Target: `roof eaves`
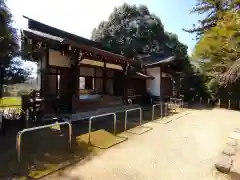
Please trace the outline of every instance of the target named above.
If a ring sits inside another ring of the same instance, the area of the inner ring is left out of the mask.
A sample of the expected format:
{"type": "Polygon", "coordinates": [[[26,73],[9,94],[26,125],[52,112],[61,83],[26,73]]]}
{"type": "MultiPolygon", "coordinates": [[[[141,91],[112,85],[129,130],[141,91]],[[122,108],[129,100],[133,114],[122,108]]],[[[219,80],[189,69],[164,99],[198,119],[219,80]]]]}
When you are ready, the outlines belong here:
{"type": "Polygon", "coordinates": [[[60,42],[61,42],[65,39],[59,37],[48,34],[38,31],[30,29],[22,29],[23,33],[26,32],[33,34],[37,36],[38,36],[49,39],[54,40],[60,42]]]}
{"type": "Polygon", "coordinates": [[[146,78],[154,79],[155,78],[146,74],[144,74],[140,72],[136,72],[137,75],[138,73],[138,75],[143,77],[146,78]]]}
{"type": "Polygon", "coordinates": [[[160,59],[154,62],[145,62],[144,65],[147,66],[151,66],[163,64],[167,63],[171,63],[172,62],[176,59],[175,56],[170,56],[172,57],[169,57],[165,59],[160,59]]]}

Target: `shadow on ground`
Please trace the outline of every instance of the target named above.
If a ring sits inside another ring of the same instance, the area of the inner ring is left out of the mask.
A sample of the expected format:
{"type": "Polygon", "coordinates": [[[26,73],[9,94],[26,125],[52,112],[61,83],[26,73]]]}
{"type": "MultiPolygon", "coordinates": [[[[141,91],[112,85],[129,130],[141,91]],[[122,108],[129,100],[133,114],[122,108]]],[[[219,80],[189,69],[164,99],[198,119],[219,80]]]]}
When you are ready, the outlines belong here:
{"type": "Polygon", "coordinates": [[[6,143],[0,149],[0,179],[11,179],[15,177],[19,178],[24,177],[38,178],[44,175],[75,162],[87,157],[89,158],[93,156],[94,152],[93,148],[88,146],[85,142],[78,142],[74,136],[72,146],[70,149],[68,142],[68,132],[66,132],[66,128],[62,127],[60,132],[55,132],[50,129],[46,129],[33,132],[29,132],[23,135],[21,149],[21,161],[19,164],[17,161],[17,154],[15,148],[15,140],[14,136],[9,135],[5,138],[1,138],[1,142],[6,143]]]}
{"type": "Polygon", "coordinates": [[[197,103],[199,104],[195,103],[189,103],[187,107],[188,109],[201,110],[210,110],[215,108],[217,106],[211,105],[206,104],[208,103],[201,104],[197,103]]]}
{"type": "MultiPolygon", "coordinates": [[[[1,146],[0,147],[0,179],[12,179],[16,177],[22,179],[35,179],[39,178],[80,161],[81,160],[88,160],[100,153],[105,149],[123,141],[123,139],[119,140],[119,136],[113,136],[113,117],[110,116],[97,119],[97,121],[93,121],[91,137],[91,143],[96,144],[105,148],[100,149],[93,146],[89,146],[88,141],[88,120],[76,122],[72,123],[73,130],[72,143],[71,149],[69,146],[68,137],[68,130],[67,126],[61,126],[60,130],[49,129],[51,128],[28,132],[23,135],[21,149],[21,163],[17,163],[16,142],[16,132],[10,132],[4,137],[0,137],[1,146]]],[[[139,124],[139,111],[134,112],[129,112],[128,118],[127,129],[132,129],[136,128],[135,132],[138,132],[139,124]]],[[[117,120],[116,133],[120,134],[125,131],[124,126],[124,113],[117,113],[117,120]]],[[[151,121],[152,117],[151,107],[146,107],[143,111],[143,124],[151,121]]],[[[160,118],[160,109],[156,107],[155,112],[156,117],[160,118]]],[[[168,112],[168,116],[172,115],[172,113],[168,112]]]]}
{"type": "Polygon", "coordinates": [[[240,174],[236,172],[230,172],[229,175],[231,180],[240,180],[240,174]]]}

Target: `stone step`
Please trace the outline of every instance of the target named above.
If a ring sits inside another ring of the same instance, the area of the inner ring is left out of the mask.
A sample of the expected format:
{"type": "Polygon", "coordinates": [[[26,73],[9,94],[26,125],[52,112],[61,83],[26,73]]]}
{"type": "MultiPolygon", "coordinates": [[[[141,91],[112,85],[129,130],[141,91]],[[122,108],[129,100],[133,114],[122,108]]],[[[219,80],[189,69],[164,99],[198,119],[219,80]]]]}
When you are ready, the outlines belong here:
{"type": "Polygon", "coordinates": [[[228,145],[233,146],[238,146],[238,141],[236,139],[228,138],[227,143],[228,145]]]}
{"type": "Polygon", "coordinates": [[[229,138],[235,139],[236,140],[240,140],[240,133],[238,132],[232,131],[229,136],[229,138]]]}
{"type": "Polygon", "coordinates": [[[221,172],[223,173],[227,173],[226,174],[230,172],[231,170],[231,166],[232,168],[233,161],[231,157],[232,156],[228,156],[224,154],[222,154],[219,159],[219,160],[215,165],[216,169],[221,172]]]}
{"type": "Polygon", "coordinates": [[[234,156],[236,154],[237,148],[238,147],[226,144],[225,148],[223,149],[222,153],[229,156],[234,156]]]}

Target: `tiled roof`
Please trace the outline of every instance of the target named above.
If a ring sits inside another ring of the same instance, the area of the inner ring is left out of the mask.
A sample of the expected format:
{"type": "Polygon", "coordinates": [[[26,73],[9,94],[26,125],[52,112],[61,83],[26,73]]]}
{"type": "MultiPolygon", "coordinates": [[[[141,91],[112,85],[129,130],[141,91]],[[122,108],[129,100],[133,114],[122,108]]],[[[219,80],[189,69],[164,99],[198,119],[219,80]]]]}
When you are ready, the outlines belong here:
{"type": "Polygon", "coordinates": [[[168,56],[160,54],[151,54],[153,55],[148,55],[138,56],[138,59],[141,60],[145,67],[146,66],[153,66],[163,64],[169,64],[177,60],[175,56],[168,56]]]}

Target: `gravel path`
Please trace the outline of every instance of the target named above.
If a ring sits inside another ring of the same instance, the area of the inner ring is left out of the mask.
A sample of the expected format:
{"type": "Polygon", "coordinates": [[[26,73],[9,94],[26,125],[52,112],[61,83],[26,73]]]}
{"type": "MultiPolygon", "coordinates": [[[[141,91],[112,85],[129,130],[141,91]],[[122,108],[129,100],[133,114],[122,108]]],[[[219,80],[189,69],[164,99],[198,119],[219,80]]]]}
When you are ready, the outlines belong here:
{"type": "Polygon", "coordinates": [[[217,109],[211,110],[192,110],[190,114],[177,119],[172,118],[172,122],[166,124],[154,123],[146,124],[154,129],[142,135],[135,135],[125,142],[109,149],[102,154],[83,164],[79,164],[47,177],[45,179],[92,180],[199,180],[223,180],[230,179],[229,175],[223,175],[216,172],[214,166],[225,144],[230,131],[236,127],[240,128],[240,112],[217,109]]]}

